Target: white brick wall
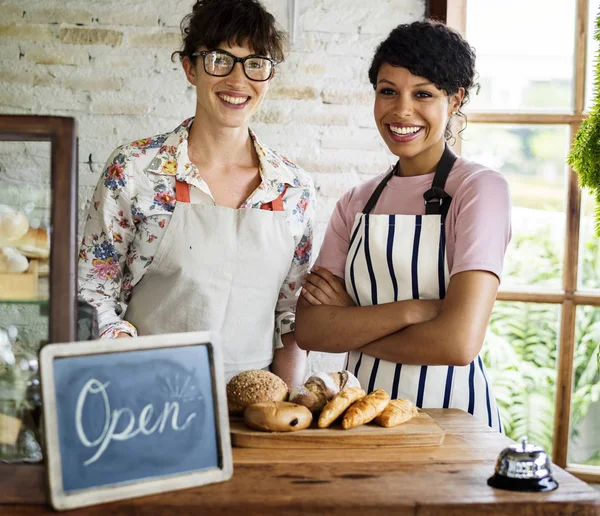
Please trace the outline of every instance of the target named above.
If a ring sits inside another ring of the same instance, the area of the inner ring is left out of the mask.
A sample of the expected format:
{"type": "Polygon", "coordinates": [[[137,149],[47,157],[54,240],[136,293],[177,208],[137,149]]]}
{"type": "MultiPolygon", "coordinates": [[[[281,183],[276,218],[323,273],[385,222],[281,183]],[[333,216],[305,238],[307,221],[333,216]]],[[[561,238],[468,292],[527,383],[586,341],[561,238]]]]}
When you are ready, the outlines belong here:
{"type": "MultiPolygon", "coordinates": [[[[194,91],[188,84],[178,62],[172,63],[169,56],[180,45],[179,22],[193,4],[193,0],[0,0],[0,113],[22,113],[74,116],[79,122],[80,226],[84,219],[88,200],[104,162],[117,145],[172,129],[194,112],[194,91]]],[[[312,175],[318,189],[319,203],[316,243],[318,249],[328,219],[338,197],[356,183],[384,170],[393,160],[379,137],[372,118],[373,93],[366,74],[375,46],[398,24],[421,18],[425,10],[424,0],[298,0],[297,39],[286,61],[280,66],[267,97],[252,126],[263,140],[295,161],[312,175]]],[[[284,27],[288,26],[288,0],[262,0],[284,27]]],[[[311,369],[336,369],[340,363],[339,357],[311,353],[311,369]]],[[[19,181],[12,172],[11,182],[19,181]]]]}

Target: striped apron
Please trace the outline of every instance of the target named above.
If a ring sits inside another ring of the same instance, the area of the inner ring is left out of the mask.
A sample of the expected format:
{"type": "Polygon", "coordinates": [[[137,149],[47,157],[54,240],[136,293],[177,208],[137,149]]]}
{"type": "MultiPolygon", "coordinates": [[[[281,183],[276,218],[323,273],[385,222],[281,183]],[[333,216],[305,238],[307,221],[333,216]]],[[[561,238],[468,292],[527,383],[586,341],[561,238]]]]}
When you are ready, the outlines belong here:
{"type": "MultiPolygon", "coordinates": [[[[452,198],[444,191],[445,183],[456,157],[447,146],[435,172],[431,189],[424,193],[426,215],[374,215],[370,213],[386,185],[397,169],[398,165],[380,183],[363,209],[355,218],[345,270],[346,289],[358,306],[373,305],[409,299],[443,299],[450,278],[445,246],[445,218],[452,198]]],[[[432,408],[457,408],[469,412],[493,428],[502,431],[500,416],[481,357],[477,356],[471,364],[462,367],[450,366],[404,365],[383,360],[352,350],[347,357],[346,368],[356,375],[367,392],[382,388],[391,394],[391,398],[407,398],[419,407],[432,408]]]]}

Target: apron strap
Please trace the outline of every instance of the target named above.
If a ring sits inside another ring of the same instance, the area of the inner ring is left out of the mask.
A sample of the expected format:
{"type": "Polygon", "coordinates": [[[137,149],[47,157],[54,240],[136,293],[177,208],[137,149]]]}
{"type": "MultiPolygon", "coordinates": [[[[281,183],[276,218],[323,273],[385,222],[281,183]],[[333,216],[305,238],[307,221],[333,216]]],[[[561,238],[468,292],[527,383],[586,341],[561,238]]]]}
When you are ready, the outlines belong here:
{"type": "Polygon", "coordinates": [[[457,157],[446,143],[443,154],[437,166],[431,188],[423,194],[426,207],[426,214],[440,214],[444,219],[448,212],[452,198],[444,189],[446,181],[457,158],[457,157]]]}
{"type": "MultiPolygon", "coordinates": [[[[175,187],[176,201],[179,202],[190,203],[190,188],[188,183],[176,179],[175,187]]],[[[283,198],[287,190],[288,185],[286,184],[280,196],[273,200],[269,202],[262,205],[260,209],[264,210],[273,211],[284,211],[283,198]]]]}
{"type": "Polygon", "coordinates": [[[393,168],[390,173],[386,176],[376,188],[371,196],[365,205],[362,211],[365,215],[371,212],[378,200],[383,190],[389,181],[394,175],[399,166],[398,162],[393,168]]]}
{"type": "Polygon", "coordinates": [[[175,187],[176,201],[181,202],[190,203],[190,191],[189,184],[185,182],[176,179],[175,187]]]}
{"type": "MultiPolygon", "coordinates": [[[[441,214],[444,218],[447,213],[452,199],[444,190],[444,186],[457,157],[450,148],[446,144],[441,158],[437,166],[431,188],[423,194],[425,200],[426,210],[426,214],[441,214]]],[[[381,182],[376,188],[362,210],[363,215],[371,212],[378,200],[384,188],[399,168],[399,161],[391,171],[381,182]]]]}
{"type": "Polygon", "coordinates": [[[261,210],[274,211],[284,211],[283,198],[287,190],[288,186],[286,183],[282,192],[275,200],[262,204],[260,208],[261,210]]]}

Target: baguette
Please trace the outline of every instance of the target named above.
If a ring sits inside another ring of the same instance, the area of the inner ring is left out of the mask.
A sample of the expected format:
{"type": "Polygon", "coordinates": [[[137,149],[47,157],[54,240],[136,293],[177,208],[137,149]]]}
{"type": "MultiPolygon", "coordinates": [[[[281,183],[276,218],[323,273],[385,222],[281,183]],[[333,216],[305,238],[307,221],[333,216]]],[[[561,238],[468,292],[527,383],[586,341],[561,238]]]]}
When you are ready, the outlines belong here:
{"type": "Polygon", "coordinates": [[[390,400],[389,394],[384,389],[378,389],[352,404],[347,410],[342,421],[342,428],[349,429],[368,423],[377,417],[386,407],[390,400]]]}
{"type": "Polygon", "coordinates": [[[342,390],[326,404],[321,413],[318,420],[318,428],[327,428],[354,402],[364,397],[366,393],[363,389],[355,387],[351,387],[342,390]]]}

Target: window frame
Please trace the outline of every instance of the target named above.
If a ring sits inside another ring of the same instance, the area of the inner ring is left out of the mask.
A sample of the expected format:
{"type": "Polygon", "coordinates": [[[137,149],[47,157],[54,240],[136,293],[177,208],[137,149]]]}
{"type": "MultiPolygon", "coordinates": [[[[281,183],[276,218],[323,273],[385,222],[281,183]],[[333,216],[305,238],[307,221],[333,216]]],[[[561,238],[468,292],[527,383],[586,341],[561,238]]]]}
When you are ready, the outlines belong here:
{"type": "MultiPolygon", "coordinates": [[[[566,197],[566,224],[562,289],[551,289],[527,287],[521,288],[500,289],[497,296],[499,301],[560,304],[560,328],[558,350],[554,430],[552,455],[554,463],[587,482],[600,482],[600,467],[567,463],[569,441],[573,379],[574,374],[573,367],[575,345],[576,311],[578,306],[600,306],[600,291],[577,290],[581,208],[581,193],[576,172],[569,166],[566,197]]],[[[585,107],[587,41],[589,0],[576,0],[574,75],[574,99],[573,108],[570,112],[549,113],[507,112],[501,113],[475,112],[467,113],[468,122],[486,124],[517,124],[568,125],[571,148],[582,121],[586,118],[585,107]]],[[[444,22],[464,35],[466,31],[467,0],[427,0],[426,15],[444,22]]],[[[461,150],[461,141],[458,137],[453,147],[459,154],[461,150]]]]}

